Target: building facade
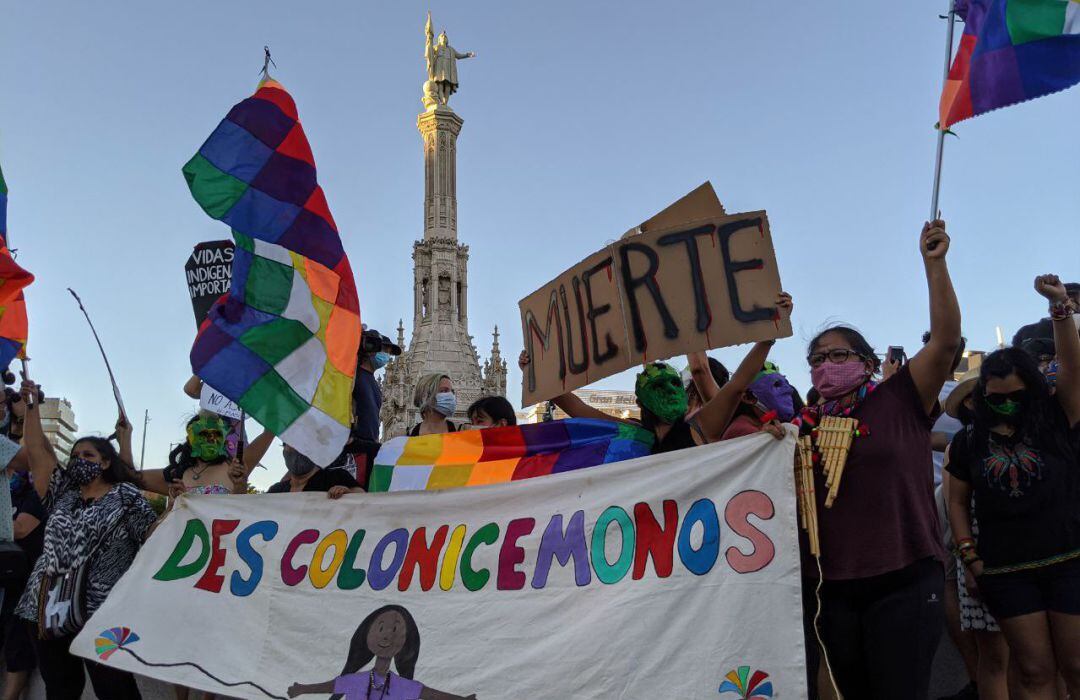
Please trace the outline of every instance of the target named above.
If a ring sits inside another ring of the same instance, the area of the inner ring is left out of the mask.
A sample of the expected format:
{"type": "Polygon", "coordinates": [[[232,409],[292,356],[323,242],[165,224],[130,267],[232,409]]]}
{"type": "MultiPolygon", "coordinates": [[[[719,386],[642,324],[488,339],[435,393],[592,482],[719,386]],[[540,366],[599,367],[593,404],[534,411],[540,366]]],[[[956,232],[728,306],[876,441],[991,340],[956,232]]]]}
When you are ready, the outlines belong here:
{"type": "Polygon", "coordinates": [[[506,394],[507,364],[500,355],[498,327],[494,329],[491,355],[482,363],[468,329],[468,246],[459,242],[457,229],[456,168],[456,143],[464,121],[446,104],[432,104],[417,118],[417,125],[423,142],[424,176],[423,238],[413,244],[413,319],[411,340],[406,348],[403,323],[399,323],[397,343],[406,350],[388,364],[381,382],[384,400],[381,416],[383,440],[404,434],[420,420],[419,409],[412,404],[416,381],[425,374],[437,372],[450,376],[454,384],[459,406],[451,420],[460,424],[469,422],[465,410],[480,396],[506,394]]]}
{"type": "Polygon", "coordinates": [[[39,413],[44,434],[47,440],[52,446],[59,460],[64,464],[68,461],[77,433],[78,428],[71,403],[66,398],[46,398],[39,408],[39,413]]]}

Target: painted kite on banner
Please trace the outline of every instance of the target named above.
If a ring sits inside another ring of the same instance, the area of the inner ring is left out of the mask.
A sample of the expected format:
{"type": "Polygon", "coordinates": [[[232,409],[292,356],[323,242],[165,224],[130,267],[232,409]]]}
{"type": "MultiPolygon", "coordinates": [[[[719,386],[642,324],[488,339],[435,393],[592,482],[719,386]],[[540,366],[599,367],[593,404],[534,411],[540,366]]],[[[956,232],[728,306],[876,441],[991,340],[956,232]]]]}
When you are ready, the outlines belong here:
{"type": "Polygon", "coordinates": [[[940,128],[946,129],[957,122],[1000,108],[1052,94],[1080,83],[1080,0],[955,0],[956,12],[964,22],[964,31],[940,100],[940,128]]]}
{"type": "Polygon", "coordinates": [[[350,433],[352,392],[361,326],[355,281],[336,226],[317,178],[315,163],[292,98],[279,83],[267,77],[252,96],[236,105],[182,170],[194,198],[208,215],[231,226],[235,244],[230,293],[212,307],[191,349],[192,371],[258,422],[319,465],[327,465],[339,456],[350,433]]]}
{"type": "Polygon", "coordinates": [[[7,370],[11,362],[17,358],[25,358],[25,348],[28,336],[28,321],[24,291],[25,287],[34,281],[34,276],[17,264],[7,244],[8,237],[6,221],[8,190],[1,168],[0,171],[0,371],[7,370]]]}
{"type": "Polygon", "coordinates": [[[646,456],[651,452],[655,437],[651,432],[630,424],[613,421],[589,419],[567,419],[540,423],[410,437],[397,437],[383,444],[375,460],[370,483],[370,491],[433,490],[507,482],[559,473],[646,456]]]}
{"type": "Polygon", "coordinates": [[[796,500],[791,468],[796,435],[792,427],[783,441],[764,434],[520,481],[446,490],[349,495],[335,502],[318,493],[249,496],[242,498],[184,497],[164,521],[72,645],[72,653],[103,665],[230,697],[284,700],[293,697],[470,699],[549,698],[592,700],[619,698],[807,698],[796,500]],[[199,610],[199,624],[191,624],[191,610],[199,610]]]}

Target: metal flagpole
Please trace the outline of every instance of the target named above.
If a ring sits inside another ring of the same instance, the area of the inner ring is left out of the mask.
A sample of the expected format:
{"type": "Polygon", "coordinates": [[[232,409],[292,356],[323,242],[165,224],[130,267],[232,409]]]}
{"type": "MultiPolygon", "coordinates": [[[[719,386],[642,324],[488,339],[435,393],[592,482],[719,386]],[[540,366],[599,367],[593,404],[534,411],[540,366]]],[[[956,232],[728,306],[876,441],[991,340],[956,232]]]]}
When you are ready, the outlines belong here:
{"type": "MultiPolygon", "coordinates": [[[[932,201],[929,220],[937,219],[939,214],[939,199],[944,145],[946,133],[946,128],[939,122],[936,155],[935,170],[932,195],[932,201]]],[[[947,18],[947,33],[943,81],[942,85],[943,91],[947,82],[952,60],[955,18],[954,0],[949,0],[949,7],[947,18]]]]}
{"type": "Polygon", "coordinates": [[[142,443],[139,467],[140,471],[142,470],[144,465],[145,453],[147,430],[149,419],[148,409],[146,409],[144,415],[144,421],[142,439],[142,443]]]}

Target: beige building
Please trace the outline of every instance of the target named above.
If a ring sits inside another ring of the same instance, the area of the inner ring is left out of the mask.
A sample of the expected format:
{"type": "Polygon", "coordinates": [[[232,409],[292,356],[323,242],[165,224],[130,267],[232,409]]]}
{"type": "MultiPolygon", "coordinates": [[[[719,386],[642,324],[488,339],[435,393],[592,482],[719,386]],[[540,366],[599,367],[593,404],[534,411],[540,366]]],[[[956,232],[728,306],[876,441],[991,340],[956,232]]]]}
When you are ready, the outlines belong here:
{"type": "MultiPolygon", "coordinates": [[[[589,389],[580,389],[572,392],[588,405],[616,418],[640,419],[640,411],[633,391],[589,389]]],[[[545,419],[547,411],[547,403],[540,403],[532,406],[517,414],[519,423],[536,423],[541,422],[545,419]]],[[[554,406],[551,418],[556,421],[569,417],[560,409],[554,406]]]]}
{"type": "Polygon", "coordinates": [[[59,460],[63,463],[67,462],[76,437],[78,428],[71,403],[65,398],[53,398],[45,398],[39,409],[43,431],[46,438],[53,447],[59,460]]]}

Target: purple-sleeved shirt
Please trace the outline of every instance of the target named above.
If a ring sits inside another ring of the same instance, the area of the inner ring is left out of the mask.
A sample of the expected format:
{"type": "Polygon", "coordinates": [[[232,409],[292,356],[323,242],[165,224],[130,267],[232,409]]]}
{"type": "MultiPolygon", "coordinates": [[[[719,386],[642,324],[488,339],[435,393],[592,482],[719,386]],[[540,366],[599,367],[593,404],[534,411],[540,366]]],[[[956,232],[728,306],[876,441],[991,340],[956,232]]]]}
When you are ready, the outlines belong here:
{"type": "Polygon", "coordinates": [[[372,690],[372,697],[368,695],[369,684],[371,679],[370,672],[362,672],[343,675],[335,679],[334,692],[344,695],[345,700],[419,700],[424,686],[415,680],[403,678],[391,672],[385,677],[376,676],[375,681],[375,686],[372,690]],[[384,680],[388,683],[388,687],[384,691],[382,687],[384,680]]]}
{"type": "Polygon", "coordinates": [[[820,470],[814,473],[822,553],[821,563],[826,581],[865,578],[900,570],[919,560],[931,557],[943,562],[944,553],[934,494],[930,433],[940,408],[927,416],[907,364],[890,379],[881,383],[852,414],[869,433],[853,440],[836,499],[831,508],[824,508],[826,489],[820,470]]]}

